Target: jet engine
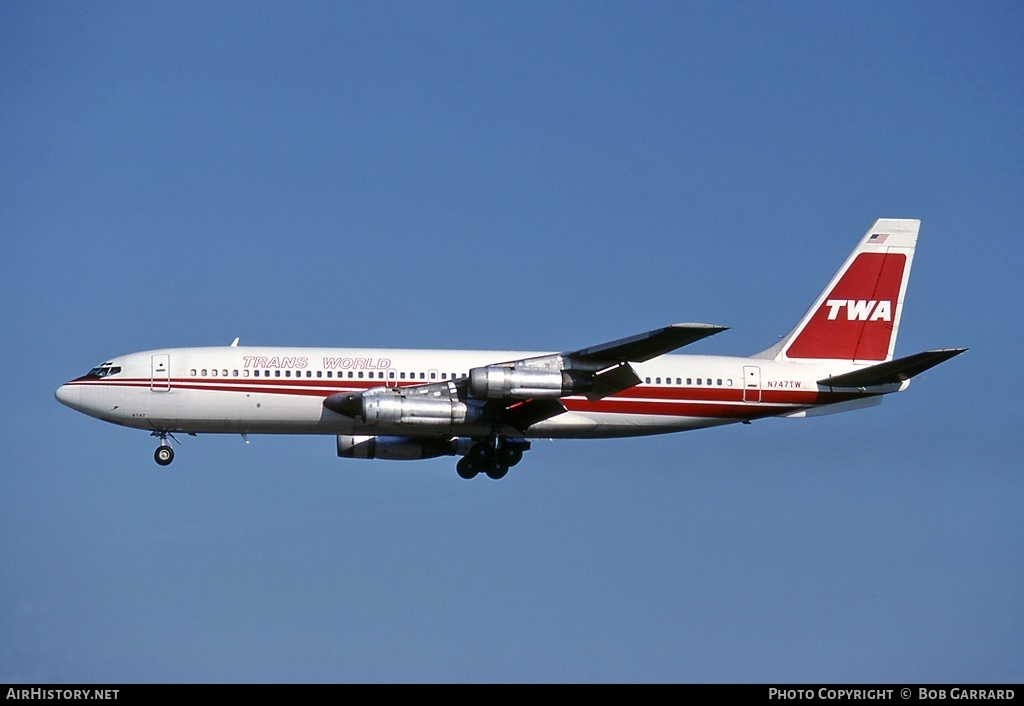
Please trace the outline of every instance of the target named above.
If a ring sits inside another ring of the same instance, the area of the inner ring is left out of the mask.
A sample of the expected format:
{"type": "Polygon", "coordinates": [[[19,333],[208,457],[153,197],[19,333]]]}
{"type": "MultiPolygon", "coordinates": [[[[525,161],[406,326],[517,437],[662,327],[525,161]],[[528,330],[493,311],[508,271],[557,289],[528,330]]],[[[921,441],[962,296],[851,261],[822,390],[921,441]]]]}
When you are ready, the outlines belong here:
{"type": "Polygon", "coordinates": [[[400,436],[359,436],[337,435],[337,453],[340,458],[401,460],[419,460],[465,453],[467,440],[438,438],[423,438],[400,436]]]}
{"type": "Polygon", "coordinates": [[[442,425],[460,424],[466,421],[469,411],[467,405],[456,400],[407,398],[396,395],[364,395],[362,415],[364,423],[368,425],[387,424],[442,425]]]}
{"type": "Polygon", "coordinates": [[[471,369],[470,374],[469,390],[471,396],[478,399],[556,399],[567,395],[588,392],[593,384],[591,376],[567,371],[548,371],[518,370],[497,365],[471,369]]]}
{"type": "Polygon", "coordinates": [[[388,392],[371,394],[341,393],[328,397],[323,403],[326,408],[343,415],[359,419],[366,425],[389,425],[448,426],[474,421],[480,415],[477,409],[457,400],[441,398],[427,398],[388,392]]]}

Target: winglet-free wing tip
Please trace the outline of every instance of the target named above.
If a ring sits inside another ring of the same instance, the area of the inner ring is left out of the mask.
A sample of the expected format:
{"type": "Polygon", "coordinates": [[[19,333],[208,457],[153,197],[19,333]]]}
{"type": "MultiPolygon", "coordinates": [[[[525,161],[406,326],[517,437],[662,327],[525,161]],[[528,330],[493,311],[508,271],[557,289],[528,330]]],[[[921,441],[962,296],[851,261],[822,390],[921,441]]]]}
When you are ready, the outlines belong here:
{"type": "Polygon", "coordinates": [[[684,322],[682,323],[676,323],[671,325],[670,328],[701,329],[713,330],[717,333],[728,329],[730,327],[712,324],[689,322],[684,322]]]}

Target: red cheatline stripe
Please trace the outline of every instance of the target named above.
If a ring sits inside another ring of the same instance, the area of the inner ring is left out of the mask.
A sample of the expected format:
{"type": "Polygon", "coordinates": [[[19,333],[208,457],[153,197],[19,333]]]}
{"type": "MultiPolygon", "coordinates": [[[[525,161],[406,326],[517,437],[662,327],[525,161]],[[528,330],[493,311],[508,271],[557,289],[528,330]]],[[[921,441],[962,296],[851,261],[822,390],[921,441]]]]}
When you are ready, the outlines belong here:
{"type": "Polygon", "coordinates": [[[756,416],[768,416],[794,411],[799,405],[757,405],[737,403],[733,404],[726,403],[718,404],[703,402],[697,403],[675,402],[669,403],[646,401],[648,402],[633,401],[627,402],[610,398],[591,403],[584,400],[563,400],[564,406],[570,411],[647,415],[696,417],[701,418],[748,418],[756,416]]]}
{"type": "MultiPolygon", "coordinates": [[[[834,403],[860,397],[854,393],[816,392],[805,390],[761,390],[761,403],[744,402],[741,389],[687,388],[642,386],[593,402],[579,396],[562,398],[562,402],[570,411],[582,411],[708,417],[746,417],[785,412],[797,407],[834,403]]],[[[189,378],[176,378],[170,381],[171,390],[183,390],[300,396],[322,398],[341,391],[357,391],[381,387],[380,381],[360,380],[331,381],[319,379],[220,380],[189,378]]],[[[122,387],[147,390],[155,385],[149,378],[91,379],[74,380],[68,383],[86,386],[122,387]]],[[[157,380],[155,387],[160,388],[164,384],[157,380]]],[[[423,383],[405,383],[410,386],[423,383]]]]}

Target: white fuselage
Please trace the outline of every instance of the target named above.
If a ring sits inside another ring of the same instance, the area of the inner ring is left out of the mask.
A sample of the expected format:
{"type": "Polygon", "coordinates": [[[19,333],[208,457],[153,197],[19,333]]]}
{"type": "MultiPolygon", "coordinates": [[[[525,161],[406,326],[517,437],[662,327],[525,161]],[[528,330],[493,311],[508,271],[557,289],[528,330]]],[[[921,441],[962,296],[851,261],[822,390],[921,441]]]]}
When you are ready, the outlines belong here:
{"type": "MultiPolygon", "coordinates": [[[[120,369],[103,376],[87,375],[63,385],[56,394],[61,403],[114,424],[160,432],[213,433],[335,434],[488,436],[494,429],[474,424],[420,427],[368,425],[324,408],[323,400],[334,393],[416,385],[460,379],[476,367],[545,354],[537,352],[249,347],[209,347],[153,350],[119,357],[104,364],[106,371],[120,369]]],[[[872,390],[870,394],[831,391],[815,382],[836,371],[836,363],[778,361],[756,358],[682,355],[664,355],[634,366],[642,384],[592,402],[582,395],[561,398],[567,411],[532,425],[525,435],[529,438],[570,438],[631,436],[688,430],[773,416],[800,416],[822,406],[880,402],[879,393],[900,389],[872,390]]]]}

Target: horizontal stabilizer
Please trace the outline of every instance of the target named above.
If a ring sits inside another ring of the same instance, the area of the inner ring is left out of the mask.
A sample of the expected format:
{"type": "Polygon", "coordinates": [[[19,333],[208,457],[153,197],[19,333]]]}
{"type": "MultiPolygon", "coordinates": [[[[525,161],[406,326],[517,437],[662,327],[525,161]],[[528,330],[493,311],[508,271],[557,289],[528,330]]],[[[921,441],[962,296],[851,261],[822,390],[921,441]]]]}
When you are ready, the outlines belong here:
{"type": "Polygon", "coordinates": [[[901,383],[967,350],[966,348],[953,348],[923,352],[871,366],[847,373],[820,379],[818,383],[829,387],[862,388],[901,383]]]}
{"type": "Polygon", "coordinates": [[[725,330],[727,327],[705,324],[691,323],[673,324],[673,325],[562,355],[576,360],[585,361],[633,362],[642,362],[646,361],[725,330]]]}

